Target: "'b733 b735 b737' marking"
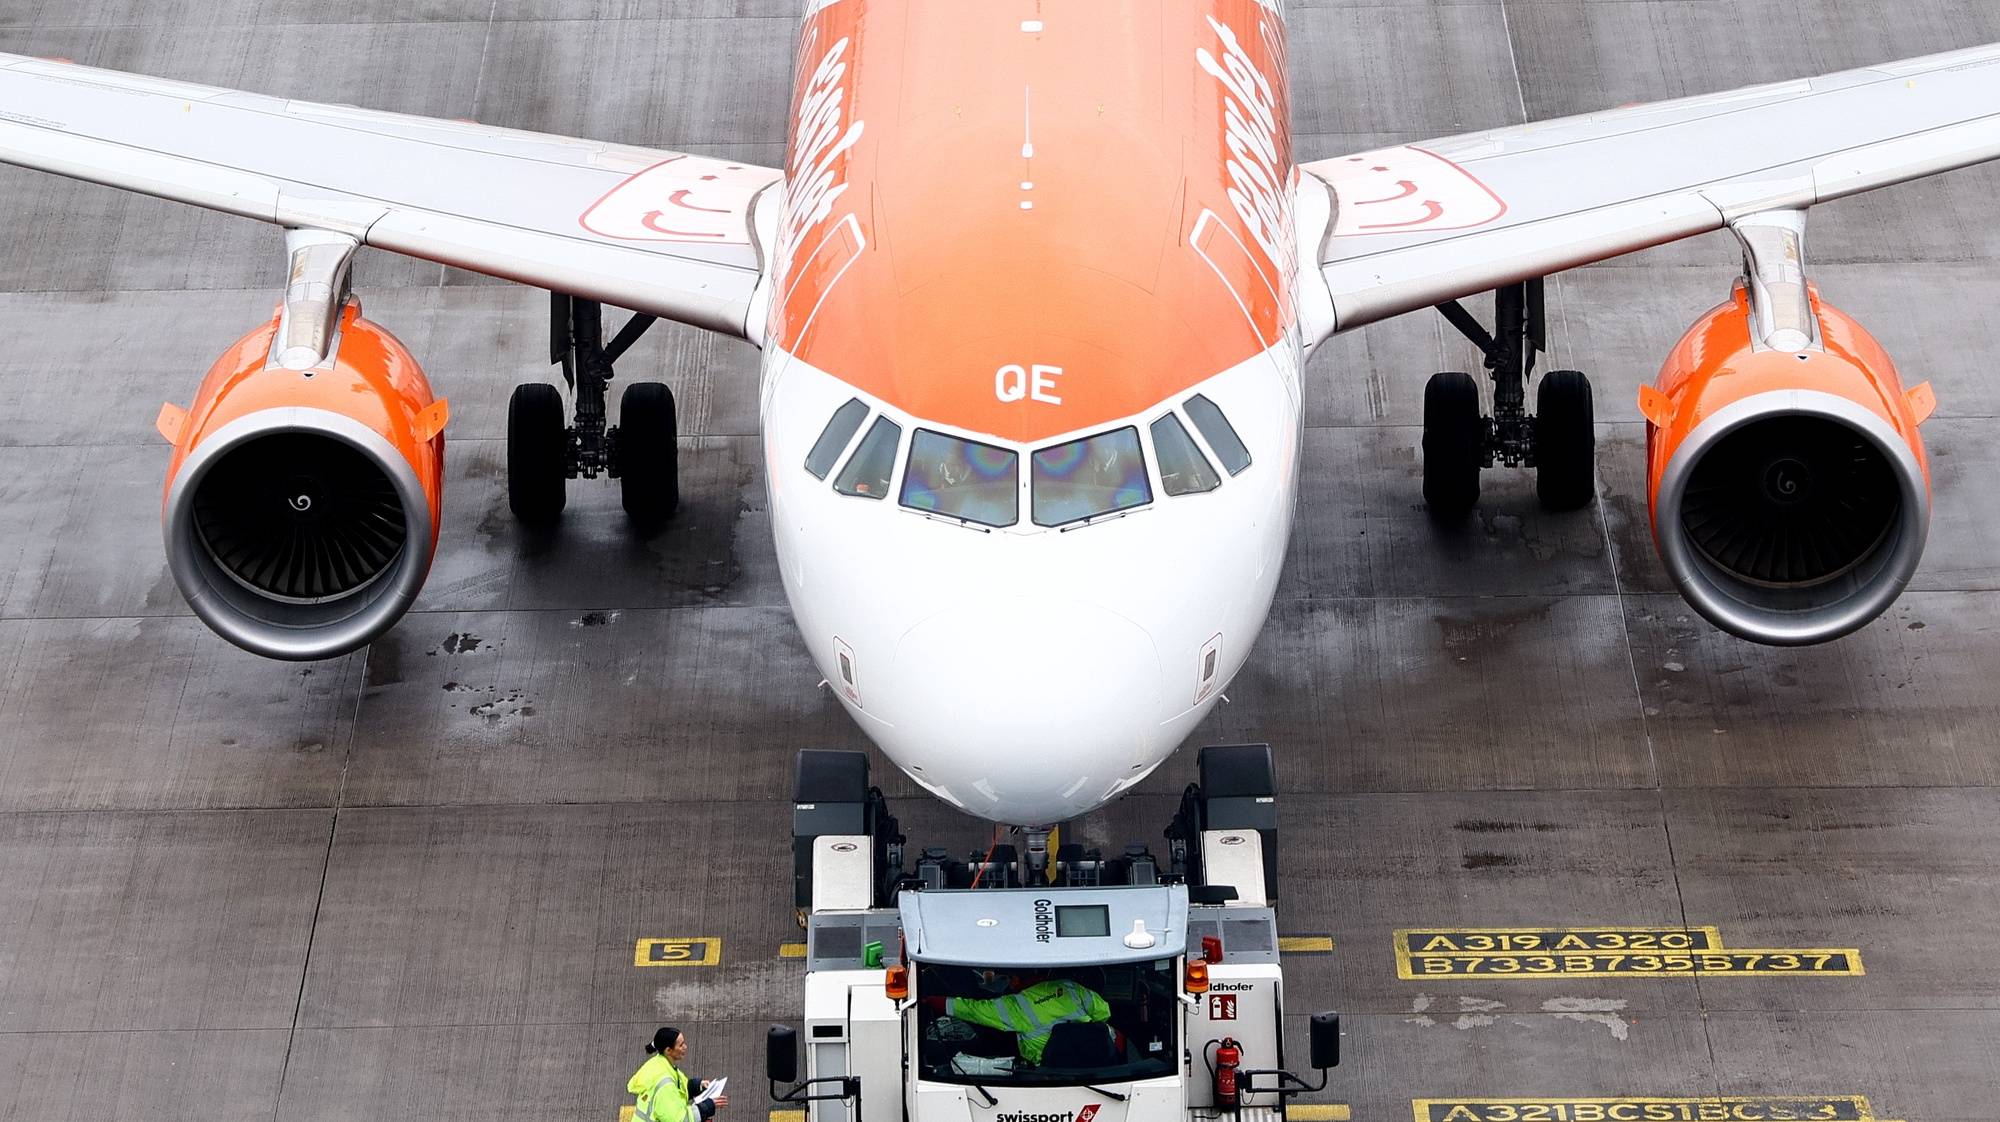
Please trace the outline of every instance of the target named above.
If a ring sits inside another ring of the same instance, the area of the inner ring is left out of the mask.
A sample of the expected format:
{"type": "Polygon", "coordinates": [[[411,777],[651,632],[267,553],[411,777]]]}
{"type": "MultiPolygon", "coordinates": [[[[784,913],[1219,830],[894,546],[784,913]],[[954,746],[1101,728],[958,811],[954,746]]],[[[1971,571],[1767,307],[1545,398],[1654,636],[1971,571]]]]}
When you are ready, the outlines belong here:
{"type": "Polygon", "coordinates": [[[1594,976],[1673,977],[1700,976],[1857,976],[1865,973],[1857,948],[1726,949],[1716,927],[1686,928],[1599,927],[1581,928],[1405,929],[1394,932],[1398,977],[1406,981],[1470,975],[1532,978],[1594,976]]]}

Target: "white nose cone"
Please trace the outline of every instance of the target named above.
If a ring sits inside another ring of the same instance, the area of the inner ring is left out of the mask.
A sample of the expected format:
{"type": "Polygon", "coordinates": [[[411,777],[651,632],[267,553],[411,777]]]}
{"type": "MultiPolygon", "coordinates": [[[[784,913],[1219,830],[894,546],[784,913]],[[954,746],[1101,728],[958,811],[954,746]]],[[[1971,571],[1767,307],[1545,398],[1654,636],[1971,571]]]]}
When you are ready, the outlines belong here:
{"type": "Polygon", "coordinates": [[[1004,598],[947,610],[912,627],[898,646],[892,672],[896,678],[893,732],[881,738],[883,750],[912,776],[972,813],[1014,825],[1052,825],[1095,808],[1121,786],[1141,776],[1174,746],[1159,747],[1161,668],[1151,637],[1129,619],[1094,605],[1004,598]]]}

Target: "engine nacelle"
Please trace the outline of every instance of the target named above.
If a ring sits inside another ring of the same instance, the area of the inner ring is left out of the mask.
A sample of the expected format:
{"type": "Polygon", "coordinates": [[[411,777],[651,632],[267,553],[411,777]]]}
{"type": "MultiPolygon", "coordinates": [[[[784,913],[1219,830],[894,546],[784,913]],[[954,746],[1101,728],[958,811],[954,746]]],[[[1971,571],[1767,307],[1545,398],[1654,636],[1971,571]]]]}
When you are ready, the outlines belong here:
{"type": "Polygon", "coordinates": [[[1655,542],[1672,578],[1689,604],[1716,626],[1743,638],[1768,644],[1797,645],[1831,640],[1856,630],[1885,611],[1910,581],[1923,551],[1930,514],[1929,470],[1918,427],[1935,405],[1928,383],[1905,392],[1890,357],[1857,322],[1810,294],[1822,347],[1794,351],[1753,347],[1749,298],[1740,282],[1730,300],[1701,318],[1673,349],[1655,386],[1640,389],[1641,411],[1647,416],[1650,505],[1655,542]]]}
{"type": "Polygon", "coordinates": [[[430,568],[439,529],[446,402],[436,399],[416,360],[386,329],[361,318],[358,301],[344,306],[329,357],[308,369],[287,369],[272,352],[281,321],[277,318],[246,335],[214,364],[188,410],[164,406],[158,427],[175,447],[166,482],[163,517],[167,558],[176,583],[196,614],[217,633],[249,651],[274,659],[307,660],[334,657],[364,645],[396,622],[412,605],[430,568]]]}

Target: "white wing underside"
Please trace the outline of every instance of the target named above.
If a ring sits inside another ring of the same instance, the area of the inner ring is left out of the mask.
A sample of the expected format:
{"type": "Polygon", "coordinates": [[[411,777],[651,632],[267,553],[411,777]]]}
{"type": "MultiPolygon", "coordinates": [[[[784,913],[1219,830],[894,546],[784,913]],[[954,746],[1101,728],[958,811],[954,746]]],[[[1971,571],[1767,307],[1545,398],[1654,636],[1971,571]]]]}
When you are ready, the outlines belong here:
{"type": "Polygon", "coordinates": [[[757,193],[780,179],[780,171],[724,160],[427,118],[295,101],[0,53],[0,160],[291,227],[321,228],[351,234],[364,244],[743,336],[763,262],[750,217],[757,193]]]}
{"type": "Polygon", "coordinates": [[[1334,216],[1317,258],[1332,301],[1331,322],[1313,324],[1316,336],[1713,230],[1760,211],[1795,209],[2000,157],[2000,44],[1829,75],[1554,120],[1305,164],[1303,170],[1328,186],[1334,198],[1334,216]]]}
{"type": "MultiPolygon", "coordinates": [[[[782,178],[778,170],[677,153],[282,99],[0,53],[0,160],[284,225],[349,232],[367,245],[610,303],[743,337],[765,260],[750,217],[758,194],[782,178]]],[[[1756,211],[1798,208],[2000,157],[2000,44],[1795,81],[1501,129],[1302,165],[1306,184],[1325,183],[1334,211],[1316,257],[1331,305],[1310,328],[1315,336],[1720,228],[1756,211]]]]}

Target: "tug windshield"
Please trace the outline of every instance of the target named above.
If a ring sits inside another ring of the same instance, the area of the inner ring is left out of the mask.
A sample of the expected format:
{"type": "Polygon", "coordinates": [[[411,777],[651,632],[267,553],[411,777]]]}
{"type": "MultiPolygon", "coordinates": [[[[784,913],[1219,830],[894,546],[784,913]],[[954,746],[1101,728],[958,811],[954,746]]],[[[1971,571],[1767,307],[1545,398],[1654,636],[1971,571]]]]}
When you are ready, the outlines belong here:
{"type": "Polygon", "coordinates": [[[916,980],[920,1074],[926,1080],[986,1086],[1076,1086],[1153,1078],[1176,1073],[1180,1045],[1177,1028],[1179,978],[1172,957],[1155,960],[1048,970],[999,970],[917,963],[916,980]]]}

